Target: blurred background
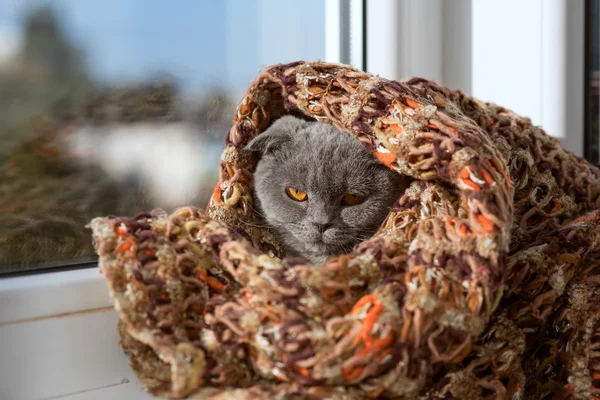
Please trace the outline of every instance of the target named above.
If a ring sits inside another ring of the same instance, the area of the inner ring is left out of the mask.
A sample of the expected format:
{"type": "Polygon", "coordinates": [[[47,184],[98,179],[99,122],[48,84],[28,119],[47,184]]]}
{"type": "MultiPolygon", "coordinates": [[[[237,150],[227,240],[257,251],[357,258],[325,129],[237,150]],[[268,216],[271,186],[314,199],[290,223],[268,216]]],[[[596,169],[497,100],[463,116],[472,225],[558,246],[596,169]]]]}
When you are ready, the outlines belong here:
{"type": "Polygon", "coordinates": [[[486,100],[499,103],[531,118],[576,153],[598,163],[599,0],[274,0],[182,0],[175,2],[136,0],[0,0],[0,273],[90,264],[95,260],[89,231],[83,227],[96,215],[130,215],[157,207],[169,210],[182,205],[205,206],[216,181],[218,161],[236,107],[253,78],[267,65],[298,60],[344,62],[394,80],[421,75],[486,100]]]}
{"type": "Polygon", "coordinates": [[[83,1],[77,0],[0,0],[0,272],[75,264],[95,259],[88,230],[83,227],[96,215],[130,215],[157,207],[169,210],[187,204],[204,207],[217,180],[217,168],[225,137],[237,105],[252,79],[267,65],[300,59],[315,60],[324,58],[325,9],[321,0],[281,3],[277,1],[197,1],[159,2],[140,0],[83,1]]]}

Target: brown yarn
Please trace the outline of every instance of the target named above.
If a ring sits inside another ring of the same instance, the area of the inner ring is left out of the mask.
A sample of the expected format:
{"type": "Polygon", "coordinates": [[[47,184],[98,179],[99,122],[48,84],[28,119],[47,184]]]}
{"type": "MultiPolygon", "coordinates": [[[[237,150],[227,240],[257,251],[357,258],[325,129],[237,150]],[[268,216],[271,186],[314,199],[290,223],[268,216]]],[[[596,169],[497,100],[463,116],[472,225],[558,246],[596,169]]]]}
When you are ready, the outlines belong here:
{"type": "Polygon", "coordinates": [[[129,352],[133,368],[146,388],[158,396],[208,398],[418,398],[445,399],[600,398],[599,257],[599,171],[560,146],[526,118],[423,79],[394,82],[341,65],[297,62],[268,68],[252,83],[234,118],[220,166],[220,179],[206,212],[185,207],[170,215],[157,210],[130,218],[96,218],[91,224],[101,267],[121,318],[122,346],[129,352]],[[293,259],[280,260],[281,248],[269,231],[258,226],[252,206],[252,173],[256,160],[241,148],[286,112],[326,121],[360,141],[390,168],[417,179],[392,210],[376,235],[358,246],[351,254],[335,258],[318,268],[293,259]]]}

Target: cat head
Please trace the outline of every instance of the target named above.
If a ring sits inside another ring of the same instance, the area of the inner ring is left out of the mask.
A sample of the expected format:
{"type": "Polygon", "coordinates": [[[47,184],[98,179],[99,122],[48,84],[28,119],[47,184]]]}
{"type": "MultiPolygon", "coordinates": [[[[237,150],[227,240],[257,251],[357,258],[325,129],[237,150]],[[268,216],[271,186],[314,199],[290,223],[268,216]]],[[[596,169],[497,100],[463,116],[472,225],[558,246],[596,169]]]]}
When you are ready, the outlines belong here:
{"type": "Polygon", "coordinates": [[[373,235],[388,214],[390,208],[407,187],[407,179],[384,166],[355,139],[338,131],[334,126],[319,122],[309,122],[290,116],[284,116],[276,121],[264,132],[252,140],[245,148],[262,154],[254,174],[255,197],[263,217],[278,236],[286,250],[286,255],[301,256],[314,263],[321,263],[333,256],[350,252],[355,245],[373,235]]]}

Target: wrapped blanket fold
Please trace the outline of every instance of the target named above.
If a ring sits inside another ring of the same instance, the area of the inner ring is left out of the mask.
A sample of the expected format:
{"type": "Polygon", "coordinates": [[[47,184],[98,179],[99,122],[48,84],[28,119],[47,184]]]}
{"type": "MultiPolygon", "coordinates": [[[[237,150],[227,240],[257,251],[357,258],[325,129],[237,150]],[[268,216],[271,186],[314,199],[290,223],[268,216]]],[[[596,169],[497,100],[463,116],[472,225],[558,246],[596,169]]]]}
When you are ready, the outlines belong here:
{"type": "Polygon", "coordinates": [[[600,322],[599,317],[600,171],[565,149],[525,118],[423,79],[394,82],[337,64],[299,62],[269,67],[255,79],[238,108],[222,155],[219,180],[207,209],[182,208],[169,215],[160,210],[124,217],[97,218],[90,223],[101,266],[120,317],[121,346],[129,353],[131,364],[145,388],[158,396],[225,399],[296,398],[360,399],[365,398],[486,399],[588,399],[600,398],[600,322]],[[284,113],[327,121],[362,143],[385,165],[416,180],[396,204],[375,236],[356,247],[353,252],[316,267],[297,259],[281,259],[282,249],[270,232],[262,227],[253,209],[252,174],[256,161],[243,147],[284,113]]]}

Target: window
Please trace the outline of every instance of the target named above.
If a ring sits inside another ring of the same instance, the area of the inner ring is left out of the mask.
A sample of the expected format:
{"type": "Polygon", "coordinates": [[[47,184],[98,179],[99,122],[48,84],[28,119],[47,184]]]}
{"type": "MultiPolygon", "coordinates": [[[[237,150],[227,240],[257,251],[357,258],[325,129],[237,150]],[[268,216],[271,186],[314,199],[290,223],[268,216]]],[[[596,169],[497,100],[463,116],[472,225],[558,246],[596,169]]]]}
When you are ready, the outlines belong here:
{"type": "Polygon", "coordinates": [[[266,65],[302,59],[344,62],[394,80],[420,75],[488,101],[500,103],[532,118],[574,151],[597,163],[599,157],[598,92],[598,0],[573,0],[568,7],[562,2],[507,0],[337,0],[281,1],[277,0],[148,2],[144,0],[107,0],[99,3],[73,0],[4,0],[0,17],[0,227],[0,273],[79,265],[96,265],[87,223],[97,215],[128,215],[157,207],[170,210],[185,203],[204,207],[216,180],[216,167],[235,108],[252,79],[266,65]],[[586,48],[583,52],[583,25],[585,4],[586,48]],[[583,53],[586,59],[585,89],[583,75],[583,53]],[[510,33],[506,32],[506,21],[511,21],[510,33]]]}
{"type": "Polygon", "coordinates": [[[76,265],[95,264],[90,232],[83,227],[96,215],[128,215],[157,207],[169,210],[186,203],[204,207],[217,178],[217,165],[234,110],[250,82],[265,65],[303,59],[325,59],[325,7],[321,0],[282,2],[277,0],[148,2],[144,0],[110,0],[99,2],[72,0],[4,0],[0,17],[0,191],[0,273],[76,265]]]}

